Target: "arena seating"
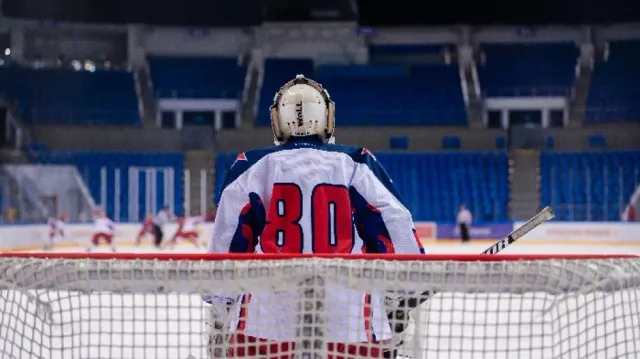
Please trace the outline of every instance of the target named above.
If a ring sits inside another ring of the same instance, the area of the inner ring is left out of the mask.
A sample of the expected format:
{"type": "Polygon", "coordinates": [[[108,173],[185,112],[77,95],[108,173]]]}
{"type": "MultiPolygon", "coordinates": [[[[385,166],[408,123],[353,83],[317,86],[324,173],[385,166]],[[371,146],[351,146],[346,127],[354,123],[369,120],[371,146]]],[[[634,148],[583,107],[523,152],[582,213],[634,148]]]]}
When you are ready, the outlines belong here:
{"type": "Polygon", "coordinates": [[[540,97],[555,96],[568,96],[572,87],[579,50],[573,43],[554,43],[552,44],[483,44],[481,48],[484,54],[484,64],[478,64],[478,70],[481,86],[485,97],[519,97],[536,96],[540,97]]]}
{"type": "Polygon", "coordinates": [[[315,78],[314,65],[312,59],[266,59],[264,66],[264,76],[260,96],[258,116],[256,124],[264,126],[270,126],[270,119],[269,108],[272,104],[275,93],[288,81],[293,79],[299,73],[311,78],[315,78]]]}
{"type": "Polygon", "coordinates": [[[28,69],[16,66],[0,68],[0,91],[5,93],[14,99],[22,112],[23,119],[26,123],[49,124],[102,124],[125,125],[139,124],[140,120],[133,78],[131,72],[121,71],[101,71],[91,72],[62,69],[28,69]]]}
{"type": "Polygon", "coordinates": [[[592,152],[545,152],[541,154],[541,205],[550,205],[555,209],[557,220],[586,221],[618,221],[623,210],[630,197],[640,181],[640,151],[596,151],[592,152]]]}
{"type": "Polygon", "coordinates": [[[200,99],[204,98],[219,99],[240,99],[243,91],[247,68],[239,65],[237,58],[211,57],[171,57],[149,56],[148,61],[152,83],[157,98],[193,98],[200,99]]]}
{"type": "MultiPolygon", "coordinates": [[[[156,205],[161,206],[171,198],[165,198],[164,183],[167,180],[162,172],[162,168],[172,168],[179,178],[182,174],[183,168],[183,155],[179,153],[158,153],[106,152],[90,151],[74,152],[52,151],[40,151],[37,155],[37,162],[51,164],[68,164],[75,165],[84,179],[94,199],[99,203],[101,196],[101,186],[102,176],[106,176],[106,192],[107,203],[102,204],[112,219],[115,212],[115,205],[114,201],[116,188],[116,169],[119,169],[120,186],[121,190],[119,210],[120,218],[129,218],[129,189],[134,187],[138,188],[138,218],[143,218],[153,208],[147,208],[144,197],[148,184],[145,180],[145,172],[132,173],[128,171],[133,168],[156,167],[155,188],[157,201],[156,205]],[[129,185],[130,180],[138,181],[137,186],[129,185]]],[[[183,185],[182,181],[174,179],[174,208],[179,211],[183,205],[183,185]]]]}
{"type": "MultiPolygon", "coordinates": [[[[416,221],[454,221],[460,203],[466,203],[478,221],[507,220],[508,184],[508,159],[505,152],[459,152],[413,153],[376,152],[376,158],[384,165],[416,221]]],[[[228,169],[235,160],[236,154],[218,154],[216,165],[216,193],[218,197],[228,169]]]]}
{"type": "Polygon", "coordinates": [[[609,57],[604,61],[596,61],[591,81],[590,90],[587,102],[587,111],[585,121],[589,123],[596,123],[622,121],[640,121],[640,107],[637,100],[637,95],[640,91],[640,51],[640,40],[618,41],[609,43],[609,57]]]}
{"type": "Polygon", "coordinates": [[[340,124],[351,126],[466,125],[466,116],[457,64],[446,65],[440,64],[420,65],[331,65],[319,66],[316,72],[316,79],[330,90],[330,94],[339,106],[338,111],[340,124]]]}
{"type": "Polygon", "coordinates": [[[412,66],[398,65],[321,65],[314,71],[312,59],[268,59],[265,63],[265,73],[260,102],[260,111],[257,123],[264,126],[270,125],[268,109],[272,103],[274,94],[284,83],[300,73],[315,79],[327,88],[332,98],[337,104],[337,119],[342,126],[462,125],[466,124],[466,117],[457,65],[416,65],[412,66]]]}

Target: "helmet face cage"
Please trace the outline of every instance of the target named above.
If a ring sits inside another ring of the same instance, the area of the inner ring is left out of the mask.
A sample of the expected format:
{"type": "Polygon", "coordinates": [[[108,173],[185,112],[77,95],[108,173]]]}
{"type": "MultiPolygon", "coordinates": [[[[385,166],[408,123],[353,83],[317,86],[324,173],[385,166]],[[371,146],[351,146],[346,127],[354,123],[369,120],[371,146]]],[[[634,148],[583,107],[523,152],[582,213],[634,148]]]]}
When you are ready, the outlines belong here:
{"type": "Polygon", "coordinates": [[[275,95],[273,104],[270,108],[270,113],[272,128],[276,144],[283,144],[286,140],[280,127],[278,105],[283,94],[292,86],[301,84],[310,86],[317,90],[324,99],[327,107],[327,126],[325,130],[325,140],[331,141],[333,137],[335,124],[335,104],[331,99],[327,91],[317,82],[311,79],[306,78],[302,75],[297,75],[296,78],[283,85],[275,95]]]}

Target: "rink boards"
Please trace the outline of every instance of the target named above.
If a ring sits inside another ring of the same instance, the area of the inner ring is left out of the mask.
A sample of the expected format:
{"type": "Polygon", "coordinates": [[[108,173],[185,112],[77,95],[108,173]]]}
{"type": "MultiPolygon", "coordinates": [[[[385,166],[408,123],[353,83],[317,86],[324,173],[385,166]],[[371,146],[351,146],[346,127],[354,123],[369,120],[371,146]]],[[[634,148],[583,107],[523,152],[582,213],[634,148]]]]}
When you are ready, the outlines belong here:
{"type": "MultiPolygon", "coordinates": [[[[517,243],[521,245],[585,245],[598,246],[602,245],[625,246],[635,246],[640,245],[640,222],[631,223],[619,222],[550,222],[542,224],[517,243]]],[[[44,224],[22,225],[0,225],[0,251],[21,251],[38,250],[42,247],[50,229],[44,224]]],[[[448,247],[452,241],[459,241],[457,227],[451,223],[417,222],[416,230],[421,240],[425,246],[433,246],[443,244],[448,247]]],[[[482,244],[485,248],[523,223],[520,222],[503,222],[500,223],[474,224],[471,229],[472,243],[482,244]]],[[[68,224],[65,229],[66,237],[64,241],[55,244],[59,248],[86,248],[93,233],[93,226],[89,224],[68,224]]],[[[127,246],[133,244],[142,226],[138,223],[119,223],[116,228],[115,238],[117,246],[127,246]]],[[[211,239],[213,223],[205,223],[199,227],[201,237],[206,243],[211,239]]],[[[171,237],[177,228],[176,223],[165,226],[165,238],[171,237]]],[[[149,243],[151,236],[147,236],[144,243],[149,243]]]]}

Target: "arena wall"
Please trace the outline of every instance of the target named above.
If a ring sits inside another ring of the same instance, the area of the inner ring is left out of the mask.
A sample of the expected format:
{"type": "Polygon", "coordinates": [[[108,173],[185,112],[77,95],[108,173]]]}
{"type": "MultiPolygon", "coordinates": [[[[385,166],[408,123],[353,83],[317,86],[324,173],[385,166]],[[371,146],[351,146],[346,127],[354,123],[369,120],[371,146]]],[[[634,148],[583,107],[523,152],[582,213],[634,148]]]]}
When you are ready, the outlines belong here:
{"type": "MultiPolygon", "coordinates": [[[[640,223],[606,222],[550,222],[542,225],[531,232],[517,243],[529,245],[545,244],[596,245],[640,245],[640,223]]],[[[48,225],[27,225],[17,224],[0,226],[0,251],[28,251],[41,249],[48,234],[48,225]]],[[[424,245],[447,244],[459,240],[458,234],[455,224],[451,223],[417,222],[416,227],[417,232],[424,245]]],[[[472,239],[474,243],[486,242],[490,243],[504,236],[524,222],[503,222],[501,223],[474,224],[471,230],[472,239]]],[[[92,224],[69,224],[66,228],[66,241],[55,244],[59,248],[83,248],[88,245],[93,229],[92,224]]],[[[141,227],[140,223],[122,223],[117,226],[115,235],[118,246],[132,246],[141,227]]],[[[200,226],[201,237],[206,240],[211,239],[213,223],[206,223],[200,226]]],[[[176,224],[169,224],[166,228],[166,235],[170,236],[176,231],[176,224]]],[[[143,243],[150,246],[152,239],[147,236],[143,243]]]]}

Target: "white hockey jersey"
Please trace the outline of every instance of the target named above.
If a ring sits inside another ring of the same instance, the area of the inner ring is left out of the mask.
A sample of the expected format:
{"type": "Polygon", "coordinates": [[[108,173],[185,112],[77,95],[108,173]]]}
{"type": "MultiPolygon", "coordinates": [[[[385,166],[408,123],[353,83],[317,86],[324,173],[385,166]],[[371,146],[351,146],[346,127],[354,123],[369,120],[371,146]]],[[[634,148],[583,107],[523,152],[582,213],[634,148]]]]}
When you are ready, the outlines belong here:
{"type": "Polygon", "coordinates": [[[94,232],[96,233],[113,234],[115,230],[115,225],[113,221],[106,217],[98,217],[94,219],[94,232]]]}
{"type": "MultiPolygon", "coordinates": [[[[382,167],[368,149],[351,146],[325,144],[315,136],[296,138],[283,145],[240,154],[229,171],[221,192],[210,247],[210,253],[310,253],[323,254],[400,253],[419,254],[424,252],[415,232],[410,212],[403,204],[392,182],[382,167]]],[[[327,324],[327,340],[343,342],[366,342],[372,331],[374,339],[385,340],[392,336],[383,303],[383,295],[373,293],[369,294],[348,288],[333,286],[327,292],[331,304],[327,324]],[[372,311],[363,311],[366,302],[370,302],[372,311]]],[[[239,309],[232,325],[248,335],[271,340],[294,340],[296,335],[295,293],[281,292],[251,293],[242,297],[241,301],[248,302],[246,311],[239,309]]]]}

